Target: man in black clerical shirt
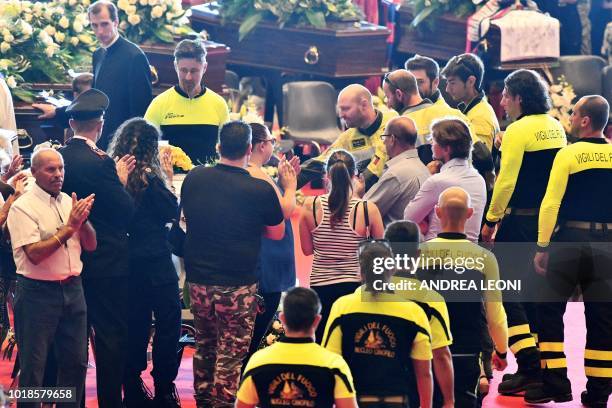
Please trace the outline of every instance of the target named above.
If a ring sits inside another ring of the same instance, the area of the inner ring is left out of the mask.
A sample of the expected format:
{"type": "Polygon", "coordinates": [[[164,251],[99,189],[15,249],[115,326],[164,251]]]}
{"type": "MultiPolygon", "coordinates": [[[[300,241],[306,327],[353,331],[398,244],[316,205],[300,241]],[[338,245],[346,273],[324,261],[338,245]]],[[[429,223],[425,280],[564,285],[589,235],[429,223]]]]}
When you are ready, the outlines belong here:
{"type": "Polygon", "coordinates": [[[93,54],[93,66],[94,82],[93,87],[102,91],[108,96],[110,103],[105,116],[105,124],[100,138],[97,144],[100,149],[106,150],[114,132],[125,120],[135,117],[142,117],[152,99],[151,73],[147,57],[137,45],[120,36],[118,32],[118,10],[114,3],[106,0],[98,0],[88,8],[88,17],[93,31],[101,46],[93,54]]]}

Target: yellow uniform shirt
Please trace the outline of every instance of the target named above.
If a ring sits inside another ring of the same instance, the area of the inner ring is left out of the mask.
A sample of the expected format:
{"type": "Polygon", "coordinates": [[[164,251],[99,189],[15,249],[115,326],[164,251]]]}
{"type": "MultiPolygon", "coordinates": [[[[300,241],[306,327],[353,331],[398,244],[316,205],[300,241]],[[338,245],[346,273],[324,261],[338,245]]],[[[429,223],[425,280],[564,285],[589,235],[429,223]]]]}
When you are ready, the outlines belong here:
{"type": "Polygon", "coordinates": [[[420,109],[407,112],[403,115],[410,118],[416,123],[418,138],[419,142],[416,144],[431,144],[431,125],[436,121],[441,119],[453,117],[462,119],[468,126],[470,130],[473,139],[475,139],[475,130],[472,126],[469,119],[459,110],[452,108],[445,102],[439,103],[444,100],[440,97],[435,104],[430,104],[420,109]]]}
{"type": "Polygon", "coordinates": [[[359,289],[354,293],[341,297],[333,304],[325,332],[323,344],[326,348],[343,356],[347,361],[355,380],[356,388],[361,395],[403,395],[411,382],[410,374],[412,365],[411,359],[426,360],[432,359],[429,323],[423,310],[415,303],[408,301],[397,302],[397,297],[383,293],[374,296],[370,293],[359,289]]]}
{"type": "MultiPolygon", "coordinates": [[[[441,263],[435,263],[440,258],[444,263],[451,262],[453,270],[445,276],[455,279],[470,278],[470,272],[479,274],[486,281],[499,281],[499,270],[497,260],[491,252],[467,240],[464,234],[440,233],[437,238],[432,239],[421,246],[421,255],[422,263],[418,275],[421,281],[428,281],[436,278],[437,268],[441,263]],[[460,266],[464,271],[459,274],[455,272],[460,266]],[[422,265],[429,265],[425,269],[422,265]]],[[[463,302],[457,298],[450,300],[447,296],[446,300],[450,318],[450,329],[453,334],[453,344],[450,349],[454,352],[478,352],[480,348],[480,324],[479,319],[481,307],[481,302],[463,302]]],[[[498,290],[486,290],[483,295],[485,314],[488,329],[498,351],[503,352],[507,351],[508,337],[507,319],[502,303],[502,293],[498,290]]],[[[456,297],[460,292],[455,291],[451,294],[456,297]]]]}
{"type": "Polygon", "coordinates": [[[485,219],[490,222],[497,222],[503,217],[507,207],[530,209],[539,208],[544,195],[553,161],[558,151],[567,144],[565,132],[561,124],[554,118],[546,114],[525,116],[508,126],[503,138],[501,146],[501,162],[500,171],[494,186],[492,199],[485,219]]]}
{"type": "Polygon", "coordinates": [[[367,129],[363,129],[351,128],[342,133],[334,143],[322,154],[314,159],[318,161],[325,162],[333,150],[338,149],[344,149],[350,152],[355,158],[357,164],[368,162],[367,168],[370,172],[378,177],[382,175],[383,169],[388,157],[381,136],[388,121],[392,118],[398,116],[394,110],[383,112],[377,112],[377,118],[373,124],[367,129]]]}
{"type": "Polygon", "coordinates": [[[283,337],[271,346],[256,352],[249,361],[246,367],[237,396],[239,400],[247,404],[256,404],[260,407],[284,407],[288,406],[303,407],[319,407],[332,408],[336,399],[355,397],[352,376],[347,364],[341,356],[328,350],[317,344],[311,338],[293,338],[283,337]]]}
{"type": "Polygon", "coordinates": [[[163,139],[168,140],[170,144],[181,147],[195,164],[209,162],[217,158],[216,145],[218,141],[218,131],[220,126],[230,120],[228,106],[223,98],[210,89],[204,88],[200,94],[190,99],[178,85],[165,91],[153,99],[145,114],[145,119],[160,127],[163,139]]]}
{"type": "Polygon", "coordinates": [[[545,195],[540,208],[539,218],[538,245],[542,247],[548,246],[557,220],[595,222],[612,222],[612,145],[603,138],[586,138],[560,150],[554,160],[545,195]]]}
{"type": "Polygon", "coordinates": [[[472,101],[472,102],[463,109],[463,112],[467,117],[477,140],[482,141],[491,152],[495,137],[500,130],[499,123],[494,110],[487,100],[483,93],[472,101]]]}

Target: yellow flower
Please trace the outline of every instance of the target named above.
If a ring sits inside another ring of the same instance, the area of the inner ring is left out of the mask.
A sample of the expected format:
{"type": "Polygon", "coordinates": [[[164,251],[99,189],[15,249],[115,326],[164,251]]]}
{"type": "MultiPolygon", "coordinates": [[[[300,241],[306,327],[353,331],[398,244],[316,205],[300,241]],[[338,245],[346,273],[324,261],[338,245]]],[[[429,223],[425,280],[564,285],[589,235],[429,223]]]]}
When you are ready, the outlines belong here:
{"type": "Polygon", "coordinates": [[[2,31],[2,36],[4,37],[12,34],[11,33],[7,28],[6,29],[5,27],[2,31]]]}
{"type": "Polygon", "coordinates": [[[3,40],[4,38],[4,42],[9,43],[9,44],[13,42],[14,41],[14,37],[10,34],[6,35],[4,35],[3,40]]]}
{"type": "Polygon", "coordinates": [[[74,46],[76,47],[79,43],[79,38],[75,37],[71,37],[70,39],[70,43],[74,46]]]}
{"type": "Polygon", "coordinates": [[[79,41],[87,45],[90,45],[94,43],[93,38],[86,34],[79,34],[78,37],[79,41]]]}
{"type": "Polygon", "coordinates": [[[134,5],[138,3],[138,0],[129,0],[130,5],[134,5]]]}
{"type": "Polygon", "coordinates": [[[16,81],[14,76],[10,76],[6,78],[6,82],[9,87],[11,88],[15,88],[17,85],[16,81]]]}
{"type": "Polygon", "coordinates": [[[0,52],[5,53],[9,51],[11,47],[10,44],[6,43],[7,42],[2,42],[0,45],[0,52]]]}
{"type": "Polygon", "coordinates": [[[28,13],[27,13],[25,14],[24,15],[24,20],[29,23],[30,22],[31,22],[33,18],[32,14],[28,13]]]}
{"type": "Polygon", "coordinates": [[[151,17],[155,19],[158,18],[159,18],[163,15],[164,9],[160,6],[158,5],[154,7],[153,8],[151,11],[151,17]]]}
{"type": "Polygon", "coordinates": [[[143,6],[147,6],[148,4],[148,0],[139,0],[140,5],[143,6]]]}
{"type": "Polygon", "coordinates": [[[66,16],[61,16],[63,17],[59,20],[59,24],[63,29],[67,29],[70,26],[70,22],[66,16]]]}
{"type": "Polygon", "coordinates": [[[159,1],[157,0],[148,0],[148,2],[150,6],[154,6],[159,4],[159,1]]]}
{"type": "Polygon", "coordinates": [[[56,50],[54,46],[49,46],[45,48],[45,53],[50,59],[54,55],[56,50]]]}
{"type": "Polygon", "coordinates": [[[82,0],[82,2],[83,6],[87,7],[88,6],[91,4],[90,0],[82,0]]]}
{"type": "MultiPolygon", "coordinates": [[[[25,21],[23,20],[21,20],[21,29],[22,33],[26,36],[28,36],[32,35],[33,31],[33,30],[32,26],[25,21]]],[[[30,18],[31,20],[31,14],[29,14],[30,18]]]]}
{"type": "Polygon", "coordinates": [[[75,6],[77,4],[77,0],[69,0],[68,3],[71,6],[75,6]]]}
{"type": "Polygon", "coordinates": [[[137,9],[136,6],[132,5],[129,5],[127,10],[126,11],[127,14],[130,15],[136,14],[137,9]]]}
{"type": "Polygon", "coordinates": [[[194,166],[191,160],[183,150],[179,147],[170,145],[172,156],[171,158],[173,166],[177,167],[185,171],[191,170],[194,166]]]}
{"type": "Polygon", "coordinates": [[[135,25],[139,24],[141,20],[139,15],[135,14],[130,14],[132,15],[128,15],[128,21],[131,25],[135,25]]]}
{"type": "Polygon", "coordinates": [[[61,32],[56,32],[56,33],[54,37],[57,42],[60,43],[64,42],[65,38],[65,34],[61,32]]]}
{"type": "Polygon", "coordinates": [[[127,11],[130,5],[129,1],[127,0],[119,0],[117,3],[117,7],[121,10],[127,11]]]}
{"type": "Polygon", "coordinates": [[[6,70],[8,69],[10,60],[6,59],[0,59],[0,70],[6,70]]]}
{"type": "Polygon", "coordinates": [[[82,23],[80,21],[76,20],[75,20],[73,24],[73,30],[77,33],[78,33],[82,32],[84,28],[82,23]]]}
{"type": "Polygon", "coordinates": [[[44,28],[44,29],[46,33],[50,36],[52,36],[54,35],[56,31],[55,27],[48,25],[44,28]]]}

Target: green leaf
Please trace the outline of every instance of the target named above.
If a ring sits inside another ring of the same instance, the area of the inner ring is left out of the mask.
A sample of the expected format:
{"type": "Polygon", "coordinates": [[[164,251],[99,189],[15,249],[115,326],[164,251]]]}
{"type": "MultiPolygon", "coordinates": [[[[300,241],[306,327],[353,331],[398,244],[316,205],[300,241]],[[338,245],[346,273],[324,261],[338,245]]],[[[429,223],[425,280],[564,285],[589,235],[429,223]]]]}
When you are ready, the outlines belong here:
{"type": "Polygon", "coordinates": [[[172,33],[166,29],[162,27],[154,31],[155,37],[159,39],[161,41],[165,43],[173,43],[174,41],[174,37],[172,33]]]}
{"type": "Polygon", "coordinates": [[[12,95],[17,98],[25,102],[30,103],[34,103],[36,98],[35,97],[35,93],[31,91],[26,90],[20,87],[18,87],[11,89],[11,91],[12,95]]]}
{"type": "Polygon", "coordinates": [[[412,27],[416,27],[423,21],[431,14],[436,10],[436,8],[432,6],[430,6],[425,8],[417,14],[410,24],[412,27]]]}
{"type": "Polygon", "coordinates": [[[326,23],[324,14],[320,11],[315,12],[311,10],[307,10],[306,12],[306,16],[308,20],[309,23],[313,26],[318,28],[322,28],[326,27],[326,23]]]}
{"type": "Polygon", "coordinates": [[[242,41],[256,26],[263,18],[263,13],[257,13],[253,14],[248,17],[244,20],[240,26],[239,31],[239,41],[242,41]]]}

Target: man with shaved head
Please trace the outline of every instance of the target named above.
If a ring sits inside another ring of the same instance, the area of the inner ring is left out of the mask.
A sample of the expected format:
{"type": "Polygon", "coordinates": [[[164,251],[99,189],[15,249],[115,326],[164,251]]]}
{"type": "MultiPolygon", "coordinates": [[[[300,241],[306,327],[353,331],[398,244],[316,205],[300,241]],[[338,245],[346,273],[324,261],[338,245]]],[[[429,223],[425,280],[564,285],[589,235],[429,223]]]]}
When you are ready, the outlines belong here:
{"type": "MultiPolygon", "coordinates": [[[[480,374],[479,358],[481,350],[481,325],[485,319],[489,333],[494,343],[493,364],[499,371],[507,367],[506,357],[508,345],[508,334],[506,314],[502,305],[501,293],[497,290],[481,292],[483,299],[478,301],[464,300],[469,294],[456,290],[440,292],[445,298],[448,309],[453,343],[450,347],[453,358],[454,373],[461,373],[456,376],[454,385],[455,407],[472,407],[477,405],[475,391],[480,374]],[[482,316],[482,306],[484,302],[485,316],[482,316]]],[[[421,246],[424,265],[432,264],[428,259],[438,257],[443,253],[445,261],[450,258],[457,274],[451,269],[448,279],[471,279],[494,281],[499,279],[498,265],[494,255],[487,250],[468,240],[465,233],[468,220],[474,216],[470,194],[465,190],[457,186],[447,188],[440,193],[435,208],[435,212],[440,221],[441,232],[433,239],[421,246]],[[456,267],[473,263],[473,268],[460,270],[456,267]]],[[[417,275],[423,281],[436,280],[437,273],[424,267],[417,275]]]]}
{"type": "Polygon", "coordinates": [[[393,111],[383,113],[375,109],[372,102],[372,97],[369,91],[361,85],[351,84],[342,90],[338,96],[337,105],[338,114],[348,129],[340,135],[325,153],[304,163],[298,178],[298,188],[321,176],[323,172],[323,165],[326,161],[330,152],[339,149],[347,150],[355,157],[359,170],[365,180],[366,190],[374,184],[382,174],[387,155],[381,136],[387,122],[398,114],[393,111]]]}
{"type": "Polygon", "coordinates": [[[31,171],[36,181],[31,188],[15,201],[10,210],[7,221],[18,275],[14,308],[15,316],[15,327],[20,363],[19,383],[21,387],[41,387],[48,354],[54,352],[57,362],[57,387],[74,387],[73,402],[79,403],[83,397],[87,364],[87,313],[80,273],[82,269],[81,250],[93,251],[97,244],[95,231],[87,220],[94,201],[93,194],[78,201],[75,192],[71,197],[61,191],[64,179],[64,165],[62,157],[56,150],[46,148],[36,151],[32,157],[31,171]]]}
{"type": "Polygon", "coordinates": [[[415,146],[417,138],[416,126],[413,120],[407,117],[397,117],[390,120],[386,125],[384,133],[381,135],[388,158],[382,175],[378,182],[372,186],[364,196],[365,200],[371,201],[377,205],[381,213],[385,226],[396,220],[402,220],[404,209],[416,194],[425,180],[430,176],[429,171],[419,158],[415,146]]]}

